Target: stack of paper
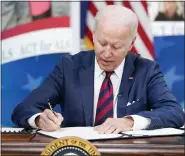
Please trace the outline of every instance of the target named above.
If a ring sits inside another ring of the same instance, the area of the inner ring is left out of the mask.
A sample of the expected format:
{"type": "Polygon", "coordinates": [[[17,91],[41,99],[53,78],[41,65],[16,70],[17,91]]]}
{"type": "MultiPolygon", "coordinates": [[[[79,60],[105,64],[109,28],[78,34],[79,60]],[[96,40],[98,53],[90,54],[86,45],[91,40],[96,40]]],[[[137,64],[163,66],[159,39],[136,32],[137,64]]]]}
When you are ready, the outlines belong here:
{"type": "Polygon", "coordinates": [[[56,131],[52,132],[48,132],[41,130],[37,132],[45,135],[48,136],[55,138],[58,138],[70,136],[74,136],[82,138],[88,140],[98,140],[107,139],[120,138],[124,138],[143,137],[161,136],[178,135],[180,135],[184,133],[184,132],[185,131],[173,128],[167,128],[152,130],[147,130],[131,131],[123,132],[120,134],[100,134],[96,131],[95,131],[93,127],[71,127],[67,128],[62,128],[56,131]]]}

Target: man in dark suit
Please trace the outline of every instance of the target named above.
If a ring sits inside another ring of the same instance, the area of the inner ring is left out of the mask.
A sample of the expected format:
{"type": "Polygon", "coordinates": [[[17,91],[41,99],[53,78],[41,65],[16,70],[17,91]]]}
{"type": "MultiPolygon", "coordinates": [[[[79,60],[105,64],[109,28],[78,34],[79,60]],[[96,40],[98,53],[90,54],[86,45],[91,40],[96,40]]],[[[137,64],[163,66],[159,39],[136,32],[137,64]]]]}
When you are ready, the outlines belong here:
{"type": "Polygon", "coordinates": [[[96,16],[93,38],[94,44],[94,51],[86,52],[81,52],[72,56],[71,55],[63,56],[60,62],[42,84],[29,95],[24,101],[15,108],[12,117],[13,122],[20,127],[33,128],[40,128],[47,131],[55,131],[62,122],[62,127],[83,126],[95,126],[95,129],[101,133],[118,133],[121,131],[145,129],[153,129],[165,127],[181,127],[184,122],[184,114],[182,109],[168,89],[158,65],[155,61],[145,59],[129,51],[132,47],[136,38],[138,22],[137,16],[129,9],[116,5],[118,6],[109,6],[100,10],[96,16]],[[53,104],[61,104],[61,113],[54,114],[48,107],[48,100],[53,104]]]}

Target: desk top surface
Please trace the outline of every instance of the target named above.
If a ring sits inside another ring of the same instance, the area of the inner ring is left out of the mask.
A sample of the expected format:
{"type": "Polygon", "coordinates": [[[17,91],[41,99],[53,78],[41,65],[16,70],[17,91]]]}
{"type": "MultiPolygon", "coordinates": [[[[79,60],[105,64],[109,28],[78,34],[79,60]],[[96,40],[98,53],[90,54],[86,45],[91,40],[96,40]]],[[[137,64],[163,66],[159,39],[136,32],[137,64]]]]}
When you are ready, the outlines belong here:
{"type": "MultiPolygon", "coordinates": [[[[184,136],[173,136],[169,137],[156,137],[148,138],[126,139],[105,140],[97,141],[89,141],[98,148],[99,152],[108,155],[148,155],[166,155],[164,156],[171,155],[184,155],[184,147],[185,141],[184,136]]],[[[31,138],[24,138],[24,134],[17,137],[9,136],[2,134],[2,151],[7,152],[11,150],[12,151],[33,152],[33,151],[38,154],[42,152],[44,148],[48,145],[48,143],[52,142],[54,139],[38,134],[31,138]]]]}

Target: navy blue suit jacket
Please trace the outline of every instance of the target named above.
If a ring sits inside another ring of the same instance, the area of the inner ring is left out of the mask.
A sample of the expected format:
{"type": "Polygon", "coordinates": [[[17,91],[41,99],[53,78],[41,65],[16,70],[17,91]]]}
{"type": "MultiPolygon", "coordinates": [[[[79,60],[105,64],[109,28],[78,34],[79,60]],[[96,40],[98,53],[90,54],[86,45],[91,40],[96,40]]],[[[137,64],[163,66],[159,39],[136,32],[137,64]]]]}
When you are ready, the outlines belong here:
{"type": "MultiPolygon", "coordinates": [[[[43,111],[48,108],[47,101],[49,98],[51,103],[61,105],[61,112],[64,118],[63,125],[64,127],[73,126],[92,126],[93,124],[94,79],[94,67],[95,55],[94,50],[90,52],[81,52],[72,56],[71,55],[63,56],[60,63],[55,67],[53,71],[40,86],[31,93],[23,102],[16,106],[12,115],[12,120],[17,126],[29,128],[30,127],[27,121],[32,115],[43,111]]],[[[175,97],[170,93],[164,80],[162,73],[160,72],[159,65],[155,62],[141,57],[133,53],[129,52],[126,57],[124,69],[118,96],[117,113],[118,118],[135,114],[152,119],[148,129],[152,129],[166,127],[181,127],[184,123],[184,114],[180,105],[176,101],[175,97]],[[136,102],[128,106],[127,107],[128,102],[132,103],[134,101],[136,102]]]]}

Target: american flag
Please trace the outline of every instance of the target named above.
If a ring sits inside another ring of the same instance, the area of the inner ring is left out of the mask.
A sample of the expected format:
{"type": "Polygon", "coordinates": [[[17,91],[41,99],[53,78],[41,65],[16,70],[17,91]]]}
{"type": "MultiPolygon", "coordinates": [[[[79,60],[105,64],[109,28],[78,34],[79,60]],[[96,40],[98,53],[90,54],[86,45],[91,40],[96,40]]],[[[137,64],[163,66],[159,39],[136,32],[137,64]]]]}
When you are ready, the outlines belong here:
{"type": "Polygon", "coordinates": [[[137,53],[142,54],[140,55],[144,57],[153,60],[154,58],[154,54],[153,41],[151,27],[151,23],[148,12],[148,5],[146,1],[139,1],[135,2],[131,1],[106,1],[100,2],[94,1],[90,1],[88,5],[88,9],[86,19],[85,33],[84,37],[84,41],[88,49],[93,49],[93,42],[92,35],[95,18],[95,16],[98,10],[107,5],[112,5],[114,4],[118,5],[122,5],[130,9],[135,12],[138,17],[139,21],[137,37],[134,45],[131,51],[137,53]]]}

